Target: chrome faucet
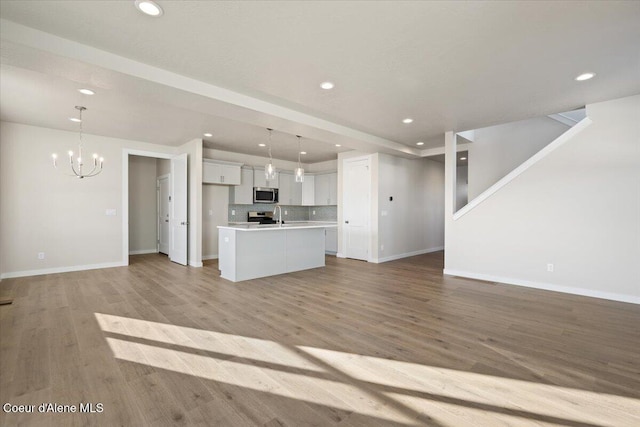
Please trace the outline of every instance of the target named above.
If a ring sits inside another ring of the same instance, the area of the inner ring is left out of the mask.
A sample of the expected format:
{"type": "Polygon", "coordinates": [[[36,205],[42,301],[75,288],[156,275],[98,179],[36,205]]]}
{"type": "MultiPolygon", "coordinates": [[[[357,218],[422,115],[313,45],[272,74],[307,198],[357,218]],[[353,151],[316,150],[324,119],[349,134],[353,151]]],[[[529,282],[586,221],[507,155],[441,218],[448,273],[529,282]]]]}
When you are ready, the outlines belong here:
{"type": "Polygon", "coordinates": [[[273,214],[275,215],[276,213],[277,210],[278,212],[278,222],[280,227],[282,227],[282,210],[280,205],[278,204],[276,204],[274,208],[273,214]]]}

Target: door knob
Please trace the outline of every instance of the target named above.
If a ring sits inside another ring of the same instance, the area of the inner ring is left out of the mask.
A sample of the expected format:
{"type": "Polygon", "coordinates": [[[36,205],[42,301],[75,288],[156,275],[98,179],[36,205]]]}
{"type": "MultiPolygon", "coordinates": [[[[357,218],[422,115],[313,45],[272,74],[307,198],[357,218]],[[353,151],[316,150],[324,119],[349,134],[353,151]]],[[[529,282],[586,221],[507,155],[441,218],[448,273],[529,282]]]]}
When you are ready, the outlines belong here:
{"type": "Polygon", "coordinates": [[[349,221],[347,220],[346,219],[345,224],[349,224],[349,221]]]}
{"type": "Polygon", "coordinates": [[[187,225],[188,223],[189,222],[184,222],[184,221],[179,224],[183,225],[187,225]]]}

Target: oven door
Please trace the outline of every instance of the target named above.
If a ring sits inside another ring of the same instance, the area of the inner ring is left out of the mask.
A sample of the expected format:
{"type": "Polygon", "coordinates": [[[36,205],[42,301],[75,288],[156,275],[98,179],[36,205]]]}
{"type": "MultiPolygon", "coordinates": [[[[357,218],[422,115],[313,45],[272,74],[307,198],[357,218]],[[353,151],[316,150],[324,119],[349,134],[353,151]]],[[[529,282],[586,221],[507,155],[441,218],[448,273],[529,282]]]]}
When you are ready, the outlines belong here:
{"type": "Polygon", "coordinates": [[[266,188],[254,187],[254,203],[277,203],[277,190],[270,188],[266,188]]]}

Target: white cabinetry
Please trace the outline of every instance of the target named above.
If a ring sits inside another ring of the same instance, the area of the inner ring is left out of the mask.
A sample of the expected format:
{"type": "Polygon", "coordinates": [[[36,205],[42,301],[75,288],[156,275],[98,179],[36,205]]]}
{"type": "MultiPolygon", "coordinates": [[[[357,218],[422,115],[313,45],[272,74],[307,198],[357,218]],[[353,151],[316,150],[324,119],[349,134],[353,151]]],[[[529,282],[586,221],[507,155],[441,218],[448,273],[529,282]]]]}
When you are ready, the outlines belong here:
{"type": "Polygon", "coordinates": [[[273,188],[279,188],[279,173],[276,173],[275,179],[267,181],[263,168],[254,168],[254,187],[273,188]]]}
{"type": "Polygon", "coordinates": [[[241,184],[230,188],[229,195],[229,204],[245,204],[249,205],[253,204],[253,194],[254,172],[253,168],[243,167],[241,170],[241,184]]]}
{"type": "Polygon", "coordinates": [[[241,163],[236,163],[219,161],[208,159],[203,159],[203,174],[202,183],[207,184],[241,185],[241,163]]]}
{"type": "Polygon", "coordinates": [[[279,204],[285,205],[298,206],[302,204],[302,183],[295,182],[295,176],[290,173],[285,173],[283,172],[279,174],[279,204]]]}
{"type": "Polygon", "coordinates": [[[337,173],[329,173],[327,174],[317,174],[315,177],[315,192],[314,197],[315,201],[315,205],[319,206],[328,205],[337,205],[337,173]]]}
{"type": "Polygon", "coordinates": [[[304,182],[302,184],[302,206],[315,206],[315,176],[313,175],[305,174],[304,182]]]}
{"type": "Polygon", "coordinates": [[[337,253],[337,248],[338,244],[337,239],[337,228],[325,228],[325,252],[328,253],[333,254],[337,253]]]}

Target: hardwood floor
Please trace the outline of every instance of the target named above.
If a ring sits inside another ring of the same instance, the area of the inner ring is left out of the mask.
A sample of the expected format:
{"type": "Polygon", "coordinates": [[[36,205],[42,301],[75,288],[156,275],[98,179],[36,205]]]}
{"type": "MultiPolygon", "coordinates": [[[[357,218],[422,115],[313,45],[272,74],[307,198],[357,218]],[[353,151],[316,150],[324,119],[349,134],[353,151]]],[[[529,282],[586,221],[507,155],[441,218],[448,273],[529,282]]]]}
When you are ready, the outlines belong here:
{"type": "Polygon", "coordinates": [[[562,426],[640,426],[640,306],[441,275],[442,252],[377,265],[327,256],[326,268],[237,283],[220,280],[215,260],[198,269],[177,266],[160,255],[133,256],[128,267],[5,280],[0,283],[0,296],[14,297],[13,305],[0,306],[0,402],[16,405],[36,405],[36,413],[0,413],[2,426],[117,426],[173,425],[268,426],[403,426],[422,425],[445,426],[557,425],[562,426]],[[103,404],[102,413],[37,413],[37,405],[52,402],[64,405],[103,404]]]}

